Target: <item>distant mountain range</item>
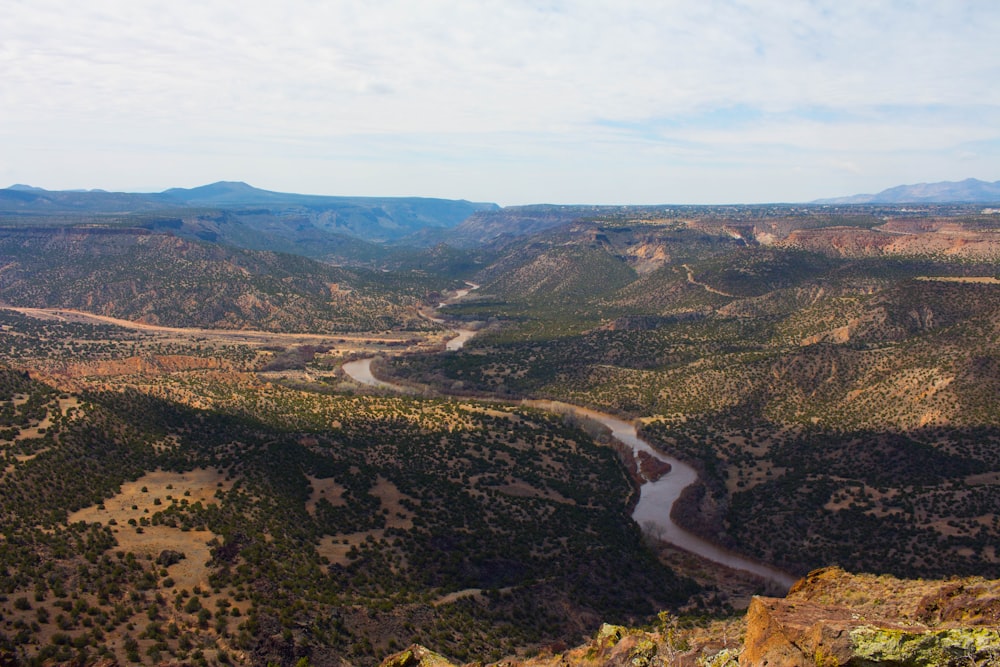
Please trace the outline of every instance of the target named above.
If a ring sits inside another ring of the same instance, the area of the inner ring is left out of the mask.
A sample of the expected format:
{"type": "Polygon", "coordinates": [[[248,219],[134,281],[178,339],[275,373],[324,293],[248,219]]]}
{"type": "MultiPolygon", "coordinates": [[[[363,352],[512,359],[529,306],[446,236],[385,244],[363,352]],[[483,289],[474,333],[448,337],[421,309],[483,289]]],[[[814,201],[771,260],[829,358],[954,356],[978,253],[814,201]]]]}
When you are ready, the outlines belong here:
{"type": "Polygon", "coordinates": [[[225,240],[241,246],[277,248],[292,251],[292,247],[284,248],[280,240],[295,244],[304,239],[323,242],[330,236],[347,237],[377,242],[393,242],[422,231],[451,229],[477,211],[499,209],[497,204],[419,197],[345,197],[283,193],[259,189],[242,182],[223,181],[190,189],[174,188],[158,193],[122,193],[93,190],[50,191],[22,184],[0,190],[0,216],[30,220],[42,217],[130,216],[158,219],[176,232],[213,240],[225,240]],[[268,238],[255,239],[262,233],[268,238]]]}
{"type": "Polygon", "coordinates": [[[16,208],[48,208],[54,210],[70,209],[109,212],[116,211],[153,210],[173,206],[204,206],[237,207],[251,205],[289,205],[318,207],[406,205],[413,206],[420,205],[422,209],[439,207],[438,217],[445,226],[453,226],[465,218],[467,214],[455,221],[456,213],[461,216],[466,210],[497,209],[498,205],[491,203],[475,203],[466,201],[419,197],[362,197],[315,195],[269,191],[257,188],[243,182],[220,181],[210,184],[192,188],[171,188],[159,193],[135,193],[111,192],[101,189],[52,191],[28,185],[18,184],[0,190],[0,210],[6,211],[16,208]]]}
{"type": "MultiPolygon", "coordinates": [[[[243,182],[222,181],[194,188],[173,188],[157,193],[129,193],[88,190],[50,191],[22,183],[0,190],[0,226],[109,226],[138,228],[242,248],[293,253],[336,264],[375,266],[393,246],[429,248],[444,242],[459,248],[481,247],[485,242],[494,245],[581,219],[615,217],[644,207],[541,205],[500,208],[497,204],[421,197],[362,197],[297,194],[258,189],[243,182]]],[[[862,204],[889,205],[955,203],[1000,204],[1000,181],[991,183],[969,178],[963,181],[898,186],[881,192],[817,200],[811,204],[826,205],[862,204]]],[[[646,207],[654,217],[688,216],[703,208],[712,209],[727,218],[740,213],[728,207],[660,207],[646,207]]],[[[776,207],[775,214],[785,216],[784,208],[776,207]]]]}
{"type": "Polygon", "coordinates": [[[871,204],[934,203],[972,202],[985,203],[1000,203],[1000,181],[990,182],[971,178],[955,182],[949,181],[896,186],[882,191],[876,194],[859,194],[850,196],[822,199],[811,202],[817,204],[871,204]]]}

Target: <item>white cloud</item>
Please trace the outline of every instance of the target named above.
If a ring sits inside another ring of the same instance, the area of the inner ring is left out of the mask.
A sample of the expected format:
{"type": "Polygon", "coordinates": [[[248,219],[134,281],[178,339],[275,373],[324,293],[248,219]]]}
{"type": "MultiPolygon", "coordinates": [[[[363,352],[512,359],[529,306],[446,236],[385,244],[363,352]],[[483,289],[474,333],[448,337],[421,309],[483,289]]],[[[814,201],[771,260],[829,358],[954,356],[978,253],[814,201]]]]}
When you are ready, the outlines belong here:
{"type": "MultiPolygon", "coordinates": [[[[1000,126],[1000,6],[980,1],[853,2],[580,0],[573,2],[406,0],[247,2],[14,0],[8,3],[0,57],[6,80],[0,90],[0,134],[9,162],[41,175],[54,150],[81,153],[119,149],[134,178],[175,186],[206,156],[221,179],[244,167],[277,182],[309,170],[293,168],[295,157],[340,164],[347,156],[384,169],[386,195],[406,189],[408,182],[389,179],[415,160],[441,161],[444,174],[457,162],[497,162],[489,171],[497,198],[522,200],[519,175],[502,168],[523,168],[533,160],[574,170],[581,153],[603,162],[608,182],[615,182],[623,160],[660,160],[727,176],[719,165],[775,162],[790,154],[814,153],[814,164],[835,164],[843,152],[862,156],[914,149],[975,151],[975,143],[996,140],[1000,126]]],[[[996,147],[979,154],[996,158],[996,147]]]]}
{"type": "Polygon", "coordinates": [[[828,160],[827,164],[834,169],[853,174],[862,174],[863,170],[852,160],[838,159],[828,160]]]}

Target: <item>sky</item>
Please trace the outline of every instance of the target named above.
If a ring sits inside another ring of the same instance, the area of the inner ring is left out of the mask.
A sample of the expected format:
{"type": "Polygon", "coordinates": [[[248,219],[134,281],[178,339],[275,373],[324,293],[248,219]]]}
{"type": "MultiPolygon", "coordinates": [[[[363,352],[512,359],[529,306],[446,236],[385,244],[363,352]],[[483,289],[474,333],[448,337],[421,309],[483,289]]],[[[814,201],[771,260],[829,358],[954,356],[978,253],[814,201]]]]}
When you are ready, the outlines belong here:
{"type": "Polygon", "coordinates": [[[794,202],[882,190],[900,184],[976,178],[1000,180],[1000,3],[993,0],[613,0],[168,0],[4,0],[0,31],[0,188],[19,182],[49,189],[95,188],[145,192],[231,180],[277,191],[354,196],[429,196],[501,203],[731,203],[794,202]]]}

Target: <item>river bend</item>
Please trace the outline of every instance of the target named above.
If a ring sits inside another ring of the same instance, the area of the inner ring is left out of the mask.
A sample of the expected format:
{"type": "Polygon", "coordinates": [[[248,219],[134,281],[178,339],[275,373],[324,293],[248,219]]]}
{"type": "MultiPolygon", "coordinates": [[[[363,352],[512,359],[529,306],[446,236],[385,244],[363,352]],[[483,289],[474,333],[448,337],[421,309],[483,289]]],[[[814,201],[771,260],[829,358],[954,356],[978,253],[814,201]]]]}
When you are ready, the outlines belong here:
{"type": "MultiPolygon", "coordinates": [[[[638,435],[635,425],[609,414],[558,401],[524,400],[523,405],[565,413],[571,413],[599,422],[611,430],[613,437],[632,449],[635,456],[641,451],[671,466],[670,472],[655,480],[645,480],[640,487],[638,500],[631,517],[647,532],[664,541],[716,563],[735,569],[748,572],[772,582],[787,590],[796,581],[795,577],[768,565],[740,556],[684,529],[671,519],[671,510],[683,491],[697,480],[697,473],[693,467],[656,449],[638,435]]],[[[377,379],[371,372],[372,359],[368,357],[343,364],[343,371],[357,382],[370,386],[407,392],[407,387],[377,379]]],[[[456,336],[448,341],[447,350],[459,350],[475,333],[471,329],[455,329],[456,336]]],[[[441,319],[431,318],[442,323],[441,319]]]]}

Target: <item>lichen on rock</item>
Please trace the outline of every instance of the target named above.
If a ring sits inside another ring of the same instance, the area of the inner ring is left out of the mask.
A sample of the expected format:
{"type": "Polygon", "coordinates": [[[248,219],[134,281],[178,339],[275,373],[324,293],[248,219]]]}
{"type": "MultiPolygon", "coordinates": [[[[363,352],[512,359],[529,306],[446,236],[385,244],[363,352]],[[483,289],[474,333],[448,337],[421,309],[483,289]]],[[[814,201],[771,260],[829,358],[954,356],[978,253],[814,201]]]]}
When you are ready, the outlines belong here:
{"type": "Polygon", "coordinates": [[[924,633],[916,633],[866,626],[851,631],[851,639],[857,664],[890,665],[903,665],[915,667],[936,667],[946,665],[1000,665],[1000,631],[986,628],[956,628],[924,633]]]}

